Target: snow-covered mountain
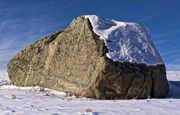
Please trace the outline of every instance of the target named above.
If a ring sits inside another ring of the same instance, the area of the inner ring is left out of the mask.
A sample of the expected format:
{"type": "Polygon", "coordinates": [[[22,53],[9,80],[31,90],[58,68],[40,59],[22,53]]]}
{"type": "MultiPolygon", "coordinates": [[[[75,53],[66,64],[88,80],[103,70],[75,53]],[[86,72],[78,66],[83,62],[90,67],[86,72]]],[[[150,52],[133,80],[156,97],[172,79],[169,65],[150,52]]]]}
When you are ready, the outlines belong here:
{"type": "MultiPolygon", "coordinates": [[[[56,91],[49,89],[42,89],[38,87],[18,87],[11,85],[2,85],[1,83],[0,90],[0,115],[8,115],[12,114],[25,115],[23,114],[30,115],[34,115],[32,114],[41,115],[45,114],[50,115],[128,115],[166,115],[180,115],[180,108],[179,110],[180,103],[180,71],[168,71],[167,76],[169,81],[170,89],[170,93],[168,97],[164,99],[155,99],[133,100],[97,100],[85,98],[77,98],[74,96],[70,96],[65,93],[56,91]]],[[[9,82],[8,75],[6,71],[0,70],[0,83],[5,81],[9,82]]]]}
{"type": "Polygon", "coordinates": [[[10,82],[8,75],[8,73],[4,70],[0,70],[0,85],[3,85],[11,83],[10,82]]]}
{"type": "Polygon", "coordinates": [[[108,49],[107,57],[115,61],[123,62],[142,63],[149,65],[163,64],[163,61],[152,41],[148,29],[136,23],[123,22],[119,21],[112,20],[106,19],[101,18],[95,15],[85,15],[85,17],[89,19],[93,27],[93,31],[98,35],[100,36],[100,39],[103,39],[108,49]]]}

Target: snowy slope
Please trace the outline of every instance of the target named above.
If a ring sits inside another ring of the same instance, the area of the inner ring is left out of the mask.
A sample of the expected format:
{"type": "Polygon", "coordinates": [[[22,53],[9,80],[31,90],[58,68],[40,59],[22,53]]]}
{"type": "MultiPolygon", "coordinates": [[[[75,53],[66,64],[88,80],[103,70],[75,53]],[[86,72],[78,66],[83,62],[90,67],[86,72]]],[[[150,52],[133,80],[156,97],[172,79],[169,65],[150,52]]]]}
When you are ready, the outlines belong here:
{"type": "Polygon", "coordinates": [[[8,76],[7,78],[8,74],[6,71],[2,70],[0,70],[0,85],[10,84],[10,81],[8,76]]]}
{"type": "MultiPolygon", "coordinates": [[[[67,94],[48,89],[43,90],[38,87],[27,87],[23,88],[10,85],[6,85],[0,86],[0,115],[25,115],[23,114],[30,115],[180,115],[180,108],[179,110],[180,103],[180,72],[171,71],[167,73],[170,87],[170,94],[167,98],[163,99],[157,99],[135,100],[96,100],[85,98],[77,98],[74,96],[68,96],[67,94]]],[[[0,76],[8,80],[7,75],[8,74],[4,74],[4,71],[0,71],[0,76]]]]}
{"type": "Polygon", "coordinates": [[[169,83],[170,90],[169,95],[170,98],[179,98],[180,100],[180,71],[168,71],[167,74],[168,79],[169,83]]]}
{"type": "Polygon", "coordinates": [[[85,17],[89,19],[93,27],[93,31],[98,35],[100,36],[100,39],[103,39],[108,49],[107,57],[115,61],[124,62],[140,63],[144,63],[148,65],[152,65],[161,64],[163,63],[162,59],[159,54],[152,41],[148,31],[146,28],[136,23],[131,23],[118,21],[105,19],[99,17],[95,15],[85,15],[85,17]]]}

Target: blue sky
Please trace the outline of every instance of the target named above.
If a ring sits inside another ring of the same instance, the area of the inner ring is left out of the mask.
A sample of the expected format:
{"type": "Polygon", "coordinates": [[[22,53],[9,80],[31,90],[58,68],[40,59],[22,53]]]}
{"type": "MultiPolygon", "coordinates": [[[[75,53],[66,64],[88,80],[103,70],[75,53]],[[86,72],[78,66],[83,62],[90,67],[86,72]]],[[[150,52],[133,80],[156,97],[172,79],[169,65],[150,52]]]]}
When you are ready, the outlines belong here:
{"type": "Polygon", "coordinates": [[[180,0],[0,0],[0,69],[5,69],[8,62],[17,52],[27,45],[32,43],[37,40],[57,30],[65,29],[72,20],[74,18],[80,15],[89,14],[95,14],[102,17],[112,19],[124,21],[136,22],[141,24],[149,28],[152,38],[164,61],[166,65],[168,70],[180,70],[180,0]]]}

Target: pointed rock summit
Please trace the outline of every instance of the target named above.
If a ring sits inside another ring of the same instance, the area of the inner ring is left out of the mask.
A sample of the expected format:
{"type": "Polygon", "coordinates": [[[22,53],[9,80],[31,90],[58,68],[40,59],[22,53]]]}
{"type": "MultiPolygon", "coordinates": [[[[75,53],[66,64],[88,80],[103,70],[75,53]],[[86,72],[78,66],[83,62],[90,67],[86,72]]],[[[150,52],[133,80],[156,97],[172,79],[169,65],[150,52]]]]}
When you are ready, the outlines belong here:
{"type": "Polygon", "coordinates": [[[130,99],[134,98],[141,99],[150,97],[157,98],[161,98],[166,96],[169,89],[166,76],[166,70],[163,61],[153,43],[147,29],[139,24],[105,19],[99,17],[95,15],[87,15],[83,16],[80,16],[73,20],[71,24],[63,31],[58,31],[47,37],[45,37],[29,46],[28,46],[12,58],[8,65],[8,70],[9,76],[13,84],[19,86],[40,86],[74,94],[78,96],[82,96],[100,99],[130,99]]]}

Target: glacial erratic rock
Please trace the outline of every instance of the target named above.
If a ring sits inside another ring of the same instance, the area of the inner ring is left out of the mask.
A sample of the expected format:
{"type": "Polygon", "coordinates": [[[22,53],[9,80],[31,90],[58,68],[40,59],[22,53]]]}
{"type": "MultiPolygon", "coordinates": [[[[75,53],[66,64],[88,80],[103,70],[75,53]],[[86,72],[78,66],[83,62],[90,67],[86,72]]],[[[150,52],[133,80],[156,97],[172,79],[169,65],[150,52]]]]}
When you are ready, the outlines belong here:
{"type": "Polygon", "coordinates": [[[135,98],[139,99],[151,97],[158,98],[166,97],[169,89],[166,77],[166,69],[154,46],[147,43],[152,42],[146,35],[147,33],[139,30],[142,28],[137,25],[131,27],[125,28],[126,25],[117,22],[113,25],[112,21],[100,19],[96,16],[80,16],[72,21],[69,27],[63,31],[59,31],[32,44],[33,45],[28,46],[16,55],[8,64],[8,74],[13,84],[19,86],[40,86],[74,94],[78,96],[82,96],[100,99],[128,99],[135,98]],[[128,33],[128,32],[134,33],[132,37],[128,33]],[[123,25],[124,28],[117,26],[119,24],[123,25]],[[94,24],[93,18],[97,20],[94,24]],[[109,28],[109,23],[113,27],[109,28]],[[95,27],[98,24],[102,25],[95,27]],[[107,35],[103,34],[105,31],[107,35]],[[142,57],[138,57],[139,54],[142,57]],[[147,57],[147,53],[149,53],[147,57]]]}

